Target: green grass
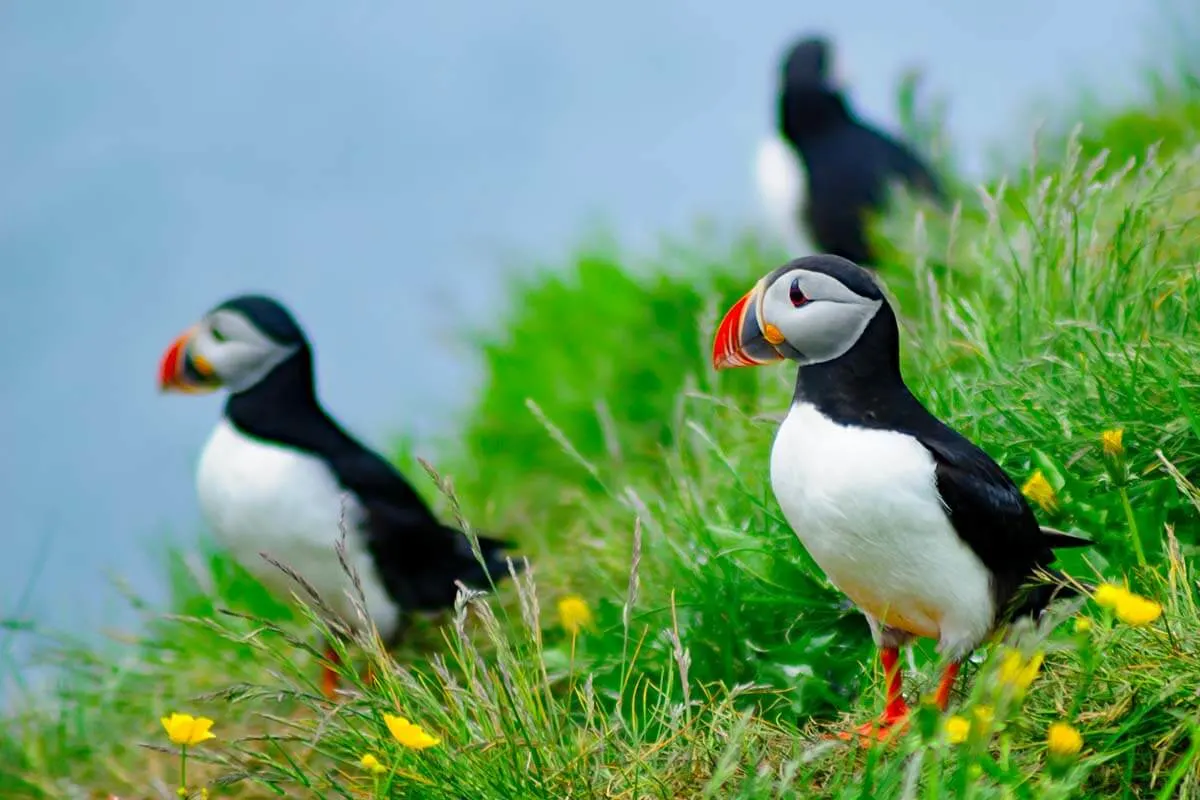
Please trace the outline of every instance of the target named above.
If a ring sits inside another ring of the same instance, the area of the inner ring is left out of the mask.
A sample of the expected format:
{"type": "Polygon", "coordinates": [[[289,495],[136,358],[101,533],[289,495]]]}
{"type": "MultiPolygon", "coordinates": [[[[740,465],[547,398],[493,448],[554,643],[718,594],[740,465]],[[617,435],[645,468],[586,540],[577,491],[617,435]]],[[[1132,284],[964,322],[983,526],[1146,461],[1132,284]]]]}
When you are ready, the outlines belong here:
{"type": "MultiPolygon", "coordinates": [[[[1164,615],[1147,627],[1124,625],[1090,601],[989,646],[968,669],[954,712],[971,720],[986,705],[994,721],[963,744],[949,745],[936,714],[922,709],[908,735],[891,748],[858,749],[823,736],[871,717],[882,704],[866,626],[815,569],[778,512],[765,475],[771,435],[790,398],[793,371],[782,367],[713,374],[707,356],[717,315],[783,257],[749,235],[668,243],[649,261],[600,245],[514,289],[513,313],[497,329],[477,333],[486,369],[483,389],[454,444],[441,447],[434,481],[403,447],[396,458],[445,514],[515,538],[533,565],[528,574],[417,628],[392,665],[370,639],[352,649],[360,662],[375,662],[381,681],[358,689],[334,707],[316,692],[315,627],[308,614],[275,600],[210,546],[163,565],[173,593],[168,616],[141,606],[145,624],[136,634],[98,649],[44,636],[39,661],[53,666],[51,684],[20,698],[0,730],[0,797],[173,797],[179,764],[157,721],[172,710],[209,714],[219,737],[189,753],[189,785],[218,797],[564,798],[1200,797],[1200,636],[1195,566],[1200,527],[1200,154],[1181,147],[1113,165],[1085,136],[1042,153],[1045,160],[947,220],[904,204],[879,228],[892,253],[882,274],[902,320],[904,373],[930,408],[984,447],[1021,482],[1040,469],[1058,495],[1042,522],[1091,534],[1097,545],[1064,561],[1074,576],[1124,581],[1164,605],[1164,615]],[[997,675],[1009,647],[1046,656],[1037,680],[1023,696],[997,675]],[[1077,727],[1085,740],[1081,757],[1054,768],[1044,748],[1048,724],[1064,719],[1077,727]],[[386,732],[384,713],[400,713],[442,738],[428,751],[404,750],[386,732]],[[569,594],[586,599],[594,624],[573,637],[557,622],[555,603],[569,594]],[[1123,455],[1103,456],[1101,432],[1123,429],[1123,455]],[[389,769],[377,777],[357,764],[368,752],[389,769]],[[1065,619],[1079,613],[1093,623],[1087,632],[1065,619]]],[[[937,666],[923,646],[908,687],[914,697],[930,690],[937,666]]]]}

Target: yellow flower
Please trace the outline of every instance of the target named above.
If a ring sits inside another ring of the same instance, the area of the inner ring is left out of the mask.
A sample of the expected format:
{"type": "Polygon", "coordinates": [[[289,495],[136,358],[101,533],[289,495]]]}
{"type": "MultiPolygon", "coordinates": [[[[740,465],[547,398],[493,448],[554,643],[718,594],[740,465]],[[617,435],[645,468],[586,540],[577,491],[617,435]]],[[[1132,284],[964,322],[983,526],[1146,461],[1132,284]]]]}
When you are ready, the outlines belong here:
{"type": "Polygon", "coordinates": [[[385,772],[388,769],[372,754],[369,753],[362,756],[359,763],[365,769],[377,774],[385,772]]]}
{"type": "Polygon", "coordinates": [[[1040,469],[1037,469],[1021,488],[1022,493],[1029,499],[1037,503],[1045,512],[1051,512],[1055,510],[1058,504],[1055,491],[1040,469]]]}
{"type": "Polygon", "coordinates": [[[1064,722],[1055,722],[1049,726],[1047,734],[1047,747],[1050,753],[1059,757],[1076,755],[1080,752],[1083,743],[1081,735],[1073,726],[1064,722]]]}
{"type": "Polygon", "coordinates": [[[214,720],[202,717],[194,717],[188,714],[172,713],[170,717],[161,718],[161,722],[171,742],[177,745],[186,746],[199,744],[215,737],[210,731],[214,720]]]}
{"type": "Polygon", "coordinates": [[[948,741],[952,744],[960,744],[966,741],[970,732],[970,722],[962,716],[954,715],[945,720],[945,730],[948,741]]]}
{"type": "Polygon", "coordinates": [[[402,717],[384,713],[384,720],[390,732],[397,742],[406,747],[419,750],[434,746],[440,743],[440,739],[429,734],[419,726],[402,717]]]}
{"type": "Polygon", "coordinates": [[[1074,630],[1077,633],[1086,633],[1091,631],[1093,624],[1090,618],[1081,616],[1075,619],[1074,630]]]}
{"type": "Polygon", "coordinates": [[[1130,596],[1130,593],[1123,587],[1119,585],[1110,583],[1103,583],[1094,591],[1093,598],[1097,604],[1103,607],[1115,609],[1119,604],[1130,596]]]}
{"type": "Polygon", "coordinates": [[[1124,449],[1122,440],[1123,434],[1123,429],[1117,429],[1105,430],[1101,434],[1101,438],[1102,450],[1105,455],[1112,457],[1116,457],[1124,454],[1124,449]]]}
{"type": "Polygon", "coordinates": [[[557,607],[560,623],[565,630],[572,634],[577,634],[582,628],[591,628],[593,621],[593,616],[585,600],[577,595],[568,595],[558,601],[557,607]]]}
{"type": "Polygon", "coordinates": [[[1042,652],[1037,652],[1026,662],[1019,651],[1012,649],[1007,652],[999,667],[998,675],[1001,683],[1014,687],[1020,691],[1025,690],[1035,680],[1044,658],[1042,652]]]}
{"type": "Polygon", "coordinates": [[[1152,600],[1134,594],[1130,594],[1119,601],[1116,606],[1115,612],[1119,620],[1127,624],[1137,626],[1146,625],[1157,619],[1162,614],[1162,608],[1160,604],[1152,600]]]}

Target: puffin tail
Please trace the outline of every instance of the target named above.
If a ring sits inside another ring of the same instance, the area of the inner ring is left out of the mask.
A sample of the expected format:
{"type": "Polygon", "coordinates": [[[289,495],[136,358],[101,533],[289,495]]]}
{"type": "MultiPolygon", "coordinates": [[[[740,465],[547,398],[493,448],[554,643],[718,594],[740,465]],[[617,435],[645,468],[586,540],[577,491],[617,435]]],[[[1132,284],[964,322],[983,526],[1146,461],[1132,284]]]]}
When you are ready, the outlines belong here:
{"type": "MultiPolygon", "coordinates": [[[[514,543],[477,533],[480,554],[483,561],[483,566],[475,557],[466,541],[466,535],[456,530],[455,534],[463,538],[467,550],[466,557],[471,564],[463,564],[464,570],[459,579],[465,584],[473,588],[485,589],[489,588],[488,576],[490,575],[491,581],[497,583],[510,574],[507,562],[508,551],[514,548],[514,543]]],[[[524,567],[524,560],[513,559],[513,570],[519,575],[524,567]]]]}
{"type": "MultiPolygon", "coordinates": [[[[1016,597],[1011,615],[1013,619],[1027,615],[1038,621],[1051,603],[1093,592],[1095,587],[1091,584],[1066,575],[1058,570],[1043,567],[1040,571],[1038,582],[1029,584],[1016,597]]],[[[1044,543],[1049,551],[1046,564],[1053,559],[1052,551],[1056,549],[1086,547],[1094,544],[1091,539],[1042,525],[1041,530],[1044,543]]]]}
{"type": "Polygon", "coordinates": [[[1027,585],[1015,598],[1010,616],[1013,620],[1026,616],[1031,617],[1036,621],[1040,619],[1050,605],[1055,601],[1073,598],[1093,589],[1090,585],[1069,577],[1058,571],[1046,569],[1042,582],[1027,585]]]}
{"type": "MultiPolygon", "coordinates": [[[[480,559],[473,551],[467,535],[457,528],[443,526],[443,534],[452,537],[455,544],[451,552],[445,553],[443,562],[433,567],[452,582],[457,581],[472,589],[486,591],[499,584],[510,575],[507,559],[514,546],[511,542],[476,532],[480,559]]],[[[524,560],[513,558],[513,571],[518,574],[523,570],[524,560]]]]}
{"type": "Polygon", "coordinates": [[[1050,549],[1084,547],[1089,546],[1095,543],[1090,539],[1046,526],[1040,526],[1044,542],[1050,549]]]}
{"type": "MultiPolygon", "coordinates": [[[[417,540],[423,545],[419,550],[412,547],[412,540],[406,542],[410,547],[390,551],[381,572],[390,593],[401,609],[408,611],[434,612],[454,606],[458,583],[475,590],[489,591],[510,575],[507,559],[510,543],[490,536],[478,535],[479,555],[478,559],[466,535],[456,528],[439,524],[436,528],[431,528],[417,540]]],[[[513,560],[514,571],[519,573],[524,566],[523,561],[513,560]]]]}

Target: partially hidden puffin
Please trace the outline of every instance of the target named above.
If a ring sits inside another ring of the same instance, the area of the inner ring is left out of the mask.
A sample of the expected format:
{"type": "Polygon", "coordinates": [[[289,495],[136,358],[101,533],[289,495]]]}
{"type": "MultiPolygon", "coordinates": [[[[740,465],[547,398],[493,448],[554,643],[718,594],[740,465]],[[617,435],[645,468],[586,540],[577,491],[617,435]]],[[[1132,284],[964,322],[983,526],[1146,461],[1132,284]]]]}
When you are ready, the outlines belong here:
{"type": "Polygon", "coordinates": [[[787,359],[800,364],[792,404],[774,439],[770,460],[771,486],[787,521],[823,572],[865,615],[879,652],[887,683],[886,706],[879,722],[861,726],[856,733],[882,735],[909,713],[903,695],[898,649],[915,637],[934,638],[947,665],[936,694],[937,705],[944,711],[961,662],[1000,625],[1022,616],[1038,617],[1052,599],[1074,594],[1069,586],[1036,580],[1035,573],[1049,570],[1055,548],[1088,546],[1090,540],[1040,527],[1029,505],[1007,473],[981,449],[934,417],[908,389],[900,372],[898,319],[871,273],[842,257],[821,255],[796,259],[770,272],[732,306],[719,325],[712,350],[715,369],[761,365],[787,359]]]}
{"type": "Polygon", "coordinates": [[[890,184],[896,180],[943,205],[947,199],[935,172],[910,147],[860,120],[851,108],[840,84],[832,76],[832,44],[822,36],[807,36],[791,45],[783,58],[779,75],[774,134],[764,139],[757,152],[755,170],[760,199],[771,225],[792,249],[805,249],[800,236],[804,233],[818,252],[838,255],[867,266],[875,266],[866,231],[866,214],[884,210],[890,184]]]}
{"type": "MultiPolygon", "coordinates": [[[[349,595],[353,587],[336,554],[335,545],[346,527],[346,561],[360,576],[368,615],[386,644],[394,646],[403,629],[402,614],[452,607],[457,581],[482,589],[506,576],[505,542],[479,536],[483,565],[473,555],[466,535],[440,523],[409,483],[386,460],[357,441],[327,413],[316,395],[312,347],[290,312],[280,302],[266,296],[244,295],[222,302],[176,339],[162,357],[159,373],[160,390],[190,393],[229,390],[223,416],[205,445],[198,464],[197,487],[201,511],[217,539],[239,563],[271,589],[284,595],[299,589],[292,580],[259,556],[262,552],[293,569],[313,587],[342,624],[352,629],[362,627],[349,595]]],[[[332,698],[337,685],[336,653],[327,642],[321,689],[332,698]]]]}

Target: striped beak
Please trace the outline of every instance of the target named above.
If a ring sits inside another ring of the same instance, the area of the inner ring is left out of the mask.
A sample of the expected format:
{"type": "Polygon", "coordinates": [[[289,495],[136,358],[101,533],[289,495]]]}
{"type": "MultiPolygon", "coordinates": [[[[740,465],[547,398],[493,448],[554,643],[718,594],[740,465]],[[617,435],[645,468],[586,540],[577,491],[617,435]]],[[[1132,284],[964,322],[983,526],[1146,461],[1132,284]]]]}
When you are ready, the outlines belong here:
{"type": "Polygon", "coordinates": [[[776,327],[769,324],[763,326],[760,321],[760,310],[764,283],[760,281],[754,288],[735,303],[727,312],[718,327],[713,346],[712,364],[716,370],[737,367],[756,366],[784,360],[784,356],[775,347],[785,339],[776,327]]]}
{"type": "Polygon", "coordinates": [[[221,382],[211,365],[205,358],[191,352],[191,342],[195,329],[191,328],[175,339],[164,354],[160,362],[158,383],[160,391],[166,392],[201,393],[212,391],[220,386],[221,382]]]}

